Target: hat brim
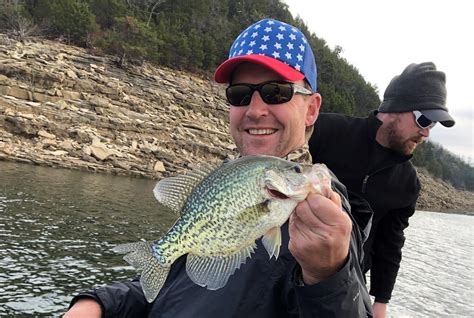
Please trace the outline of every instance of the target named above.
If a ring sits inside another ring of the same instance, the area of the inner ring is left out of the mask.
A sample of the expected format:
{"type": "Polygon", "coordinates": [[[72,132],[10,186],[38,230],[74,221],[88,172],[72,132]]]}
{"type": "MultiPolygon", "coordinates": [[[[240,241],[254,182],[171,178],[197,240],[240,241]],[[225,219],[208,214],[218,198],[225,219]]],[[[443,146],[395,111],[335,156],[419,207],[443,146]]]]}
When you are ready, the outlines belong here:
{"type": "Polygon", "coordinates": [[[431,120],[436,122],[440,122],[443,126],[447,127],[451,127],[454,126],[455,122],[448,112],[445,111],[440,109],[430,109],[420,110],[422,109],[418,110],[424,115],[431,120]]]}
{"type": "Polygon", "coordinates": [[[295,81],[301,80],[305,78],[304,74],[300,72],[286,64],[276,59],[269,57],[261,55],[257,55],[253,55],[237,56],[238,57],[231,58],[222,63],[215,71],[214,78],[217,83],[230,83],[232,74],[237,66],[244,62],[249,62],[258,64],[263,66],[273,71],[282,77],[284,80],[295,81]]]}

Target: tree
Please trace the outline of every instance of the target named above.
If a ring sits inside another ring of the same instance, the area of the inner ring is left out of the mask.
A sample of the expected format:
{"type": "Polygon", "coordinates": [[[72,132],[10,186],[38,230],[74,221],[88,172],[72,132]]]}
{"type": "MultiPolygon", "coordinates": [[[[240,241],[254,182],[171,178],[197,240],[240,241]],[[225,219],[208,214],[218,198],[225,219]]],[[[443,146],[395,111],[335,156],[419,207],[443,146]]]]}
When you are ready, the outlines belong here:
{"type": "Polygon", "coordinates": [[[38,0],[38,4],[35,10],[36,18],[48,29],[48,33],[53,36],[65,36],[68,43],[73,43],[81,45],[85,45],[88,41],[89,34],[99,28],[95,21],[95,16],[90,10],[88,3],[84,1],[66,0],[38,0]]]}
{"type": "Polygon", "coordinates": [[[4,1],[0,3],[0,28],[6,33],[16,38],[21,41],[36,31],[37,27],[32,18],[29,14],[21,0],[11,0],[9,1],[4,1]]]}

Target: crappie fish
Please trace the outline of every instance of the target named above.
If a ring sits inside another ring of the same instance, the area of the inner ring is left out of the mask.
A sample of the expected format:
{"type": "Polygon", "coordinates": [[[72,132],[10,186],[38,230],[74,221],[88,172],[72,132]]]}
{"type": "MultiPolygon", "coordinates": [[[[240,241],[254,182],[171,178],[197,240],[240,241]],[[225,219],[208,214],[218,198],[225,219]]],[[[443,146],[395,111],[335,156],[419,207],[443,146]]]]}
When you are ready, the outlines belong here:
{"type": "Polygon", "coordinates": [[[272,156],[246,156],[236,160],[199,169],[186,174],[164,179],[158,182],[154,189],[154,194],[159,202],[181,215],[166,234],[156,241],[123,244],[112,249],[119,253],[129,253],[123,257],[130,264],[142,272],[140,281],[147,301],[151,302],[156,298],[166,279],[171,265],[182,255],[187,254],[186,265],[186,273],[194,283],[212,290],[222,288],[227,282],[229,278],[251,255],[256,247],[256,240],[262,237],[262,242],[270,257],[278,258],[281,242],[281,233],[280,226],[285,223],[298,203],[306,198],[309,193],[318,193],[330,196],[330,175],[325,165],[303,165],[272,156]]]}

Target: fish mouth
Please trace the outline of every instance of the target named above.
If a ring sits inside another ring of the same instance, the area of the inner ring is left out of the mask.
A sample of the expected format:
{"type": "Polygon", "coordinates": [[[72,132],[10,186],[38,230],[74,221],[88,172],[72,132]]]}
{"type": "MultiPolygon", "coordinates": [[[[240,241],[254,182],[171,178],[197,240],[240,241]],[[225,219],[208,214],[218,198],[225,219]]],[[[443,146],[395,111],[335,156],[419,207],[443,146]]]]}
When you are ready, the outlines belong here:
{"type": "Polygon", "coordinates": [[[268,193],[269,193],[271,197],[278,199],[285,200],[285,199],[289,199],[289,196],[288,196],[283,193],[279,191],[275,188],[267,186],[266,189],[268,193]]]}

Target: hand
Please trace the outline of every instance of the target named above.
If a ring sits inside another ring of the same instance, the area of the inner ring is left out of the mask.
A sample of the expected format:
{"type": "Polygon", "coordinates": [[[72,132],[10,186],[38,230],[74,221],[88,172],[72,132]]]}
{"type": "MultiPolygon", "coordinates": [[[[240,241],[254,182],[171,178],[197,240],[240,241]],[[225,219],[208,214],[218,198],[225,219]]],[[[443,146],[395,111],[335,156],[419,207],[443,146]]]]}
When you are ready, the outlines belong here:
{"type": "Polygon", "coordinates": [[[86,298],[85,299],[81,299],[74,304],[65,314],[62,318],[78,318],[82,317],[95,318],[101,318],[102,314],[102,310],[99,304],[95,300],[86,298]]]}
{"type": "Polygon", "coordinates": [[[373,307],[373,312],[374,318],[385,318],[388,305],[385,303],[374,302],[373,307]]]}
{"type": "Polygon", "coordinates": [[[331,190],[328,198],[318,194],[310,194],[305,201],[299,203],[294,212],[291,214],[289,224],[289,233],[290,237],[289,246],[290,251],[302,268],[303,281],[307,284],[315,284],[333,275],[343,267],[348,257],[352,223],[349,216],[342,209],[340,196],[331,190]]]}

